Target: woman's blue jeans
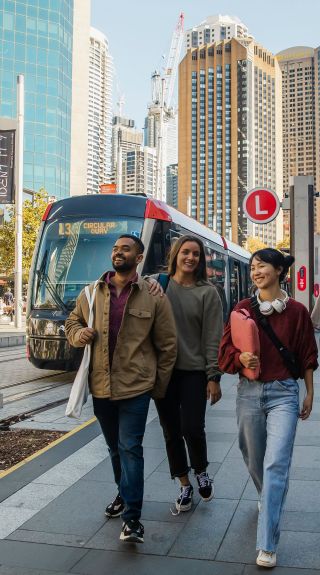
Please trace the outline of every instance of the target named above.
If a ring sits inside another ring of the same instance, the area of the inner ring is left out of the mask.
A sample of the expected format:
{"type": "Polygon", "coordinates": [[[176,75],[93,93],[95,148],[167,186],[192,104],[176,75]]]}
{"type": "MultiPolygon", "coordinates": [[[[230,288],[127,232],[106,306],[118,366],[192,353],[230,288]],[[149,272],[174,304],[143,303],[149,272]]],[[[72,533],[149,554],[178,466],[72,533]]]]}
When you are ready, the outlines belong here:
{"type": "Polygon", "coordinates": [[[291,379],[262,383],[241,378],[238,385],[237,404],[237,413],[239,432],[239,445],[245,462],[259,494],[261,503],[261,508],[258,519],[257,536],[257,549],[274,552],[278,543],[280,535],[279,524],[289,482],[289,474],[297,423],[299,415],[299,387],[297,381],[291,379]]]}
{"type": "Polygon", "coordinates": [[[126,522],[132,519],[137,521],[140,517],[143,500],[144,482],[144,462],[142,445],[150,400],[150,393],[148,392],[132,398],[120,400],[113,400],[93,397],[94,413],[98,420],[107,443],[112,463],[115,481],[118,486],[120,494],[125,504],[125,509],[121,518],[126,522]]]}

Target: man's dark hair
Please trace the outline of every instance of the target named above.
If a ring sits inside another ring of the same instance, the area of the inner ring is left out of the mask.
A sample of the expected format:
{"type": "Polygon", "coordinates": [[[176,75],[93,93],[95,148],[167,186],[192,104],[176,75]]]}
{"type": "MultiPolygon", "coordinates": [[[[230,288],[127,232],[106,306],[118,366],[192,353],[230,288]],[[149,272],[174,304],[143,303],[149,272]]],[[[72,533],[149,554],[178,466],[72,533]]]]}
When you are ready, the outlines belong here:
{"type": "Polygon", "coordinates": [[[133,240],[136,244],[138,253],[141,254],[139,253],[143,254],[144,250],[144,245],[140,238],[136,237],[135,235],[127,234],[122,234],[118,239],[124,238],[128,238],[133,240]]]}

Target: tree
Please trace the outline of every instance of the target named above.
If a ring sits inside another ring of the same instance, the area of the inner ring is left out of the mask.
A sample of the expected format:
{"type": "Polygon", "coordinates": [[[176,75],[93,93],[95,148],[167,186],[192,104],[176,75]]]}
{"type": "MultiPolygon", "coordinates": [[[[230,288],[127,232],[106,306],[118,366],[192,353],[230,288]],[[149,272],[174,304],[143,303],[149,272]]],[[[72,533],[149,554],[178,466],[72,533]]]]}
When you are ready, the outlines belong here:
{"type": "Polygon", "coordinates": [[[281,241],[276,244],[276,249],[281,250],[286,250],[290,249],[290,238],[286,237],[281,241]]]}
{"type": "MultiPolygon", "coordinates": [[[[23,282],[27,281],[33,253],[42,217],[48,203],[48,194],[44,189],[40,189],[39,192],[35,193],[32,201],[28,199],[23,202],[23,237],[22,241],[23,251],[23,282]]],[[[12,205],[8,211],[9,219],[5,220],[0,231],[0,272],[9,276],[13,273],[15,262],[15,209],[12,205]]]]}
{"type": "Polygon", "coordinates": [[[267,245],[261,241],[258,237],[251,237],[249,236],[246,240],[244,247],[251,253],[253,253],[258,250],[263,249],[267,247],[267,245]]]}

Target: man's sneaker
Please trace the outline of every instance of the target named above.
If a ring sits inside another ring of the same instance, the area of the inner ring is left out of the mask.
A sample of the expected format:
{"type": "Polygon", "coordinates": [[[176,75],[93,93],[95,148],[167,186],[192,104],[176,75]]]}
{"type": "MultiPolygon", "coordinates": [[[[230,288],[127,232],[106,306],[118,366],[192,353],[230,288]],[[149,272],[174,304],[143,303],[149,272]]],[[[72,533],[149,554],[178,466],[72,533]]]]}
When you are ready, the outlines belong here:
{"type": "Polygon", "coordinates": [[[268,568],[272,568],[276,566],[276,553],[274,552],[270,552],[262,550],[259,550],[258,556],[256,560],[257,565],[268,568]]]}
{"type": "Polygon", "coordinates": [[[130,520],[124,523],[123,523],[121,532],[120,536],[120,540],[128,542],[139,543],[144,543],[144,528],[142,524],[137,520],[130,520]]]}
{"type": "Polygon", "coordinates": [[[191,484],[187,486],[182,486],[180,490],[180,494],[175,503],[176,510],[180,513],[180,511],[187,511],[191,509],[192,504],[193,492],[193,488],[191,484]]]}
{"type": "Polygon", "coordinates": [[[119,493],[114,500],[106,507],[105,514],[108,518],[115,518],[120,516],[124,510],[125,505],[122,498],[121,497],[119,493]]]}
{"type": "Polygon", "coordinates": [[[214,490],[213,481],[206,472],[203,472],[199,474],[196,474],[197,481],[199,486],[199,493],[202,499],[207,502],[211,500],[213,498],[214,494],[214,490]]]}

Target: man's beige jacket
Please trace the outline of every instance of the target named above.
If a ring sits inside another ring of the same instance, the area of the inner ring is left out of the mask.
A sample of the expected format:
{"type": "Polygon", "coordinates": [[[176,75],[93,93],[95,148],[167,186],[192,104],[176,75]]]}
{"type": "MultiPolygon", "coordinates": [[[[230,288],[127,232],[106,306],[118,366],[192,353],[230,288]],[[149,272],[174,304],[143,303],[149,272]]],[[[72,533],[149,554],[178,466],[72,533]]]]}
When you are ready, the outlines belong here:
{"type": "MultiPolygon", "coordinates": [[[[130,398],[149,391],[154,398],[164,397],[176,357],[177,348],[176,343],[176,330],[172,311],[167,297],[154,296],[149,294],[149,285],[147,281],[139,278],[137,282],[132,284],[130,293],[125,307],[113,357],[112,366],[110,370],[108,345],[110,292],[104,274],[99,280],[97,287],[94,308],[94,319],[93,328],[97,331],[92,347],[91,363],[89,379],[90,390],[93,396],[100,398],[109,398],[115,400],[130,398]]],[[[87,325],[89,313],[89,308],[84,289],[78,296],[75,309],[71,313],[65,324],[66,335],[70,344],[75,347],[85,347],[79,340],[82,331],[87,325]]],[[[94,283],[89,288],[92,294],[94,283]]]]}

